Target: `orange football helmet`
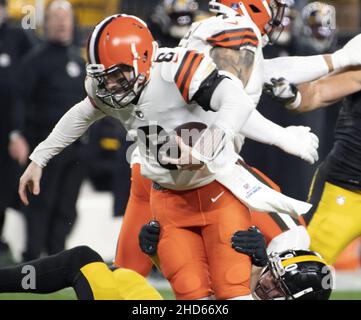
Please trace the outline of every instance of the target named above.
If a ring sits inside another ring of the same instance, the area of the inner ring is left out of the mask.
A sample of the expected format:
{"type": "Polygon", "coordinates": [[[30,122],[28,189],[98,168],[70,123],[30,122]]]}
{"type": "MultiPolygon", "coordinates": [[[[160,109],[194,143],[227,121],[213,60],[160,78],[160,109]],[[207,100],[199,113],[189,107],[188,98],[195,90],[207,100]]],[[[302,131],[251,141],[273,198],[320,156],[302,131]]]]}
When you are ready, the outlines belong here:
{"type": "Polygon", "coordinates": [[[112,107],[117,108],[122,108],[129,104],[136,98],[147,83],[150,77],[151,69],[157,45],[145,22],[134,16],[121,14],[108,17],[98,24],[93,31],[89,38],[87,47],[88,61],[87,72],[88,76],[98,79],[98,89],[96,94],[103,102],[112,107]],[[110,78],[113,84],[109,86],[110,78]]]}
{"type": "Polygon", "coordinates": [[[245,15],[250,17],[255,24],[256,24],[262,35],[267,34],[270,40],[274,40],[274,30],[282,25],[283,16],[289,0],[244,0],[240,1],[232,0],[213,0],[209,2],[209,7],[211,12],[225,14],[229,13],[229,7],[240,15],[245,15]]]}

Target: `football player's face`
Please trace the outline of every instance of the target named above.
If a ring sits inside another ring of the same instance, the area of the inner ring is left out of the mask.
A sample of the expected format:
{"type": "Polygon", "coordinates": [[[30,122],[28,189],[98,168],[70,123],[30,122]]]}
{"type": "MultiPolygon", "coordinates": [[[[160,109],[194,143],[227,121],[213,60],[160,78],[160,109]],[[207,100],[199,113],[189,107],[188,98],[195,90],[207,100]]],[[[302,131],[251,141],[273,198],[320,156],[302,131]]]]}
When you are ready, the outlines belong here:
{"type": "Polygon", "coordinates": [[[122,89],[124,85],[131,80],[131,72],[123,71],[124,72],[116,71],[108,75],[104,76],[104,81],[106,89],[110,92],[114,92],[118,91],[122,89]]]}
{"type": "Polygon", "coordinates": [[[52,8],[47,13],[46,28],[47,38],[52,41],[59,42],[64,44],[68,44],[72,42],[73,35],[74,21],[73,14],[72,10],[63,8],[52,8]]]}
{"type": "Polygon", "coordinates": [[[269,300],[276,299],[285,298],[285,296],[284,292],[277,281],[275,279],[271,271],[269,269],[268,271],[261,275],[261,276],[257,284],[255,291],[255,293],[259,299],[264,300],[269,300]]]}

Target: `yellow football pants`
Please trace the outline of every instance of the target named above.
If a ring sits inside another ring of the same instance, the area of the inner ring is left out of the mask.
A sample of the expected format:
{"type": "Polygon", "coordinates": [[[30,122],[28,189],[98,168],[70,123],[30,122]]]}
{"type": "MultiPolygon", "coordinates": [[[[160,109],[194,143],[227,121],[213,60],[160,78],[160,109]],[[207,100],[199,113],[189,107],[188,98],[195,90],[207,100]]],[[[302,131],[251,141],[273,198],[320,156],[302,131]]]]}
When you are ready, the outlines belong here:
{"type": "Polygon", "coordinates": [[[90,263],[81,268],[81,272],[85,277],[92,291],[95,300],[162,300],[161,296],[156,289],[151,286],[144,277],[134,271],[120,268],[112,272],[107,266],[107,265],[101,262],[93,262],[95,263],[90,263]]]}
{"type": "Polygon", "coordinates": [[[361,236],[361,192],[350,191],[327,182],[325,182],[324,189],[319,204],[308,227],[308,231],[311,238],[311,250],[318,252],[329,264],[333,264],[336,260],[338,256],[346,247],[350,243],[356,238],[361,236]]]}

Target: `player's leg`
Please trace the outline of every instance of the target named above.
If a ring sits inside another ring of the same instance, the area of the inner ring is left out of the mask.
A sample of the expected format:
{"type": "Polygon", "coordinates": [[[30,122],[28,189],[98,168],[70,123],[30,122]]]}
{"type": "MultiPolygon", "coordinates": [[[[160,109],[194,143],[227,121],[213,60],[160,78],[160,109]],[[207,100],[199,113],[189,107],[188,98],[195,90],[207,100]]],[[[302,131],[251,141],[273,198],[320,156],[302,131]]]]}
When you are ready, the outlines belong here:
{"type": "Polygon", "coordinates": [[[177,228],[168,227],[161,229],[161,237],[158,246],[158,255],[162,271],[164,275],[170,283],[175,294],[177,300],[190,300],[209,298],[213,293],[210,286],[210,281],[207,260],[202,237],[199,229],[194,228],[177,228]]]}
{"type": "Polygon", "coordinates": [[[170,282],[177,299],[200,299],[209,298],[213,293],[211,289],[207,259],[206,255],[200,227],[204,224],[204,216],[200,209],[199,197],[198,190],[178,191],[165,190],[159,187],[151,189],[151,208],[155,218],[159,223],[161,228],[160,237],[157,249],[158,256],[163,274],[170,282]]]}
{"type": "Polygon", "coordinates": [[[161,300],[163,299],[159,292],[153,287],[149,284],[145,278],[136,272],[129,269],[120,268],[113,271],[113,275],[116,281],[118,288],[118,292],[121,299],[126,300],[161,300]]]}
{"type": "Polygon", "coordinates": [[[361,234],[361,219],[360,215],[361,201],[361,193],[350,191],[327,182],[324,186],[319,204],[307,229],[311,238],[311,250],[319,252],[330,265],[335,262],[338,256],[349,243],[361,234]]]}
{"type": "Polygon", "coordinates": [[[251,271],[251,261],[248,256],[237,252],[231,247],[231,239],[233,234],[239,230],[247,230],[251,226],[251,222],[249,210],[229,192],[224,192],[219,201],[216,208],[209,198],[224,188],[216,183],[212,186],[214,190],[202,190],[200,195],[202,208],[205,212],[206,226],[202,228],[202,232],[203,240],[205,244],[213,290],[217,299],[251,299],[250,283],[251,271]]]}
{"type": "Polygon", "coordinates": [[[111,272],[98,253],[86,246],[81,246],[50,256],[31,261],[15,266],[0,269],[0,292],[5,293],[21,292],[32,293],[51,293],[69,287],[73,287],[77,295],[78,299],[84,300],[103,299],[119,299],[118,286],[111,272]]]}
{"type": "Polygon", "coordinates": [[[150,195],[151,181],[141,176],[139,163],[132,166],[132,178],[130,196],[118,239],[116,255],[114,266],[133,270],[146,277],[150,273],[152,266],[152,262],[140,249],[138,241],[138,236],[142,226],[150,221],[152,217],[149,202],[150,195]]]}

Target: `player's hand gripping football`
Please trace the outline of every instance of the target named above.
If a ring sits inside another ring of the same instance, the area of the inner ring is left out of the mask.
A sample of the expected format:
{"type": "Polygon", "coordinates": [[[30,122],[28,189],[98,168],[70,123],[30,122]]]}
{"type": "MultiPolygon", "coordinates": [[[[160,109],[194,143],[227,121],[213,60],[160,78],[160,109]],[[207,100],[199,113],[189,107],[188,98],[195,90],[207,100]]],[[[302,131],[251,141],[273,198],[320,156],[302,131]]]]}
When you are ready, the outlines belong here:
{"type": "Polygon", "coordinates": [[[27,190],[27,187],[31,194],[36,195],[40,194],[40,181],[42,174],[42,168],[34,162],[32,161],[27,168],[23,174],[20,179],[18,191],[20,198],[24,205],[28,206],[29,202],[26,188],[27,190]]]}
{"type": "Polygon", "coordinates": [[[204,165],[204,163],[199,160],[192,155],[192,147],[187,145],[182,139],[181,137],[177,136],[176,135],[175,140],[180,150],[180,154],[179,158],[172,158],[174,157],[164,155],[162,158],[162,163],[167,164],[171,164],[176,165],[179,170],[197,170],[201,169],[204,165]]]}
{"type": "Polygon", "coordinates": [[[265,83],[263,91],[267,94],[273,99],[280,102],[282,104],[289,110],[293,110],[297,109],[300,105],[302,100],[301,95],[296,86],[284,78],[280,78],[278,79],[272,78],[270,83],[265,83]]]}
{"type": "Polygon", "coordinates": [[[303,126],[290,126],[281,131],[280,135],[274,144],[284,151],[290,154],[298,157],[311,164],[314,164],[319,159],[317,150],[319,146],[319,141],[316,135],[311,132],[311,128],[303,126]]]}

